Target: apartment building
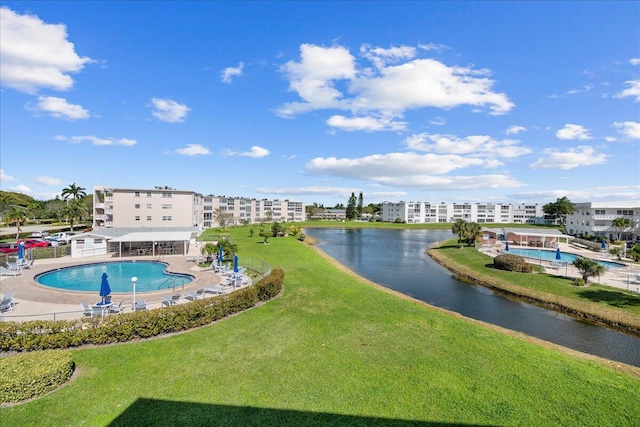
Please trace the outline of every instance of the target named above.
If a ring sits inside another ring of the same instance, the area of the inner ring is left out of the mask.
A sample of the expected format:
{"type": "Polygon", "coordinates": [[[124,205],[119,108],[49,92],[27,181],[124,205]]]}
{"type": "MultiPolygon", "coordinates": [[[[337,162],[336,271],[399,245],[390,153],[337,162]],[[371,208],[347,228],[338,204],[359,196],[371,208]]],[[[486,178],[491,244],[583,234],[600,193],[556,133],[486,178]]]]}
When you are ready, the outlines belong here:
{"type": "Polygon", "coordinates": [[[566,227],[568,234],[576,236],[588,236],[603,237],[612,240],[617,240],[620,232],[620,239],[626,241],[636,241],[640,240],[640,202],[586,202],[584,203],[575,203],[575,210],[574,214],[568,215],[566,219],[566,227]],[[631,223],[631,227],[623,230],[619,230],[613,226],[613,221],[617,218],[625,218],[629,219],[631,223]]]}
{"type": "Polygon", "coordinates": [[[453,203],[407,202],[401,201],[396,203],[392,202],[382,202],[382,221],[393,222],[399,219],[407,223],[446,223],[455,222],[461,219],[468,222],[487,223],[504,223],[541,224],[545,222],[544,214],[541,205],[484,204],[480,203],[453,203]]]}
{"type": "Polygon", "coordinates": [[[216,221],[217,209],[228,214],[230,224],[255,223],[275,221],[288,222],[305,220],[305,203],[286,200],[260,200],[237,197],[215,196],[204,196],[196,192],[178,190],[168,187],[155,187],[151,189],[130,189],[96,186],[94,190],[93,228],[168,227],[195,227],[202,229],[219,225],[216,221]]]}

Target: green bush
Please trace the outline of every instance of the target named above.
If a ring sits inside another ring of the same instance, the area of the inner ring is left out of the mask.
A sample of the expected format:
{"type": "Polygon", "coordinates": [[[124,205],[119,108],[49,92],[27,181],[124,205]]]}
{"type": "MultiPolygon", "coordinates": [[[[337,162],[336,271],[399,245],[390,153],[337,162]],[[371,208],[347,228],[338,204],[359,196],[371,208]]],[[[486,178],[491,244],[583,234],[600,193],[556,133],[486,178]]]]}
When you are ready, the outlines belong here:
{"type": "Polygon", "coordinates": [[[575,286],[585,286],[586,283],[584,279],[580,278],[575,278],[574,280],[573,278],[572,284],[575,286]]]}
{"type": "Polygon", "coordinates": [[[284,272],[280,269],[273,269],[271,273],[251,286],[226,295],[198,300],[161,309],[125,313],[101,318],[82,319],[63,321],[0,322],[0,351],[28,351],[67,348],[88,344],[105,344],[123,342],[187,330],[212,323],[212,322],[255,306],[259,301],[267,301],[278,295],[282,290],[284,281],[284,272]]]}
{"type": "Polygon", "coordinates": [[[532,265],[527,263],[523,257],[511,254],[500,254],[494,258],[494,268],[502,270],[516,272],[523,272],[528,273],[534,270],[532,265]]]}
{"type": "Polygon", "coordinates": [[[71,378],[75,366],[69,351],[52,350],[33,352],[0,358],[0,403],[13,403],[41,396],[59,387],[71,378]]]}

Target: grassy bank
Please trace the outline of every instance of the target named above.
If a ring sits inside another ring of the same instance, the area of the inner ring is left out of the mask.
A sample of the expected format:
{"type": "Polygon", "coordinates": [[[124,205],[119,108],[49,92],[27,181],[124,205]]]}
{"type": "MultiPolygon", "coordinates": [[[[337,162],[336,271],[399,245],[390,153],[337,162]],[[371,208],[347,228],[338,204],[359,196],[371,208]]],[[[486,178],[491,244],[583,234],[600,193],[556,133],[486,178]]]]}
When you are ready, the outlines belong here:
{"type": "Polygon", "coordinates": [[[502,333],[383,290],[347,272],[310,247],[292,238],[273,238],[265,246],[259,236],[248,237],[248,226],[229,230],[234,243],[239,246],[239,255],[262,259],[285,271],[285,294],[271,302],[201,329],[169,337],[115,346],[72,350],[79,373],[69,385],[39,400],[0,410],[2,425],[124,425],[426,425],[430,423],[497,425],[633,425],[640,417],[640,372],[636,369],[617,370],[614,363],[606,363],[594,358],[579,358],[502,333]]]}
{"type": "Polygon", "coordinates": [[[492,258],[479,252],[472,247],[457,248],[456,238],[430,248],[429,254],[437,261],[461,277],[524,299],[537,304],[593,321],[607,324],[640,335],[640,294],[602,285],[591,284],[587,287],[572,286],[572,280],[544,273],[534,275],[497,270],[492,268],[492,258]]]}

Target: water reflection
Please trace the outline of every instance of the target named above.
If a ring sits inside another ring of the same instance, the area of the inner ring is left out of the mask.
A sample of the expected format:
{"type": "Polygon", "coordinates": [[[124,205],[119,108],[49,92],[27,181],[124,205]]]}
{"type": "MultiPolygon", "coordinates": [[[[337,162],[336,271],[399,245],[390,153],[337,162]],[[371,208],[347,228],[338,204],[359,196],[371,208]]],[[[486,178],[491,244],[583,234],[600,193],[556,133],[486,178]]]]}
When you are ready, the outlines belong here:
{"type": "Polygon", "coordinates": [[[496,295],[486,288],[455,280],[450,272],[435,262],[425,252],[430,244],[453,237],[452,233],[446,230],[333,229],[306,229],[305,233],[318,240],[318,247],[362,276],[377,283],[433,305],[457,312],[465,316],[514,330],[580,351],[633,365],[640,366],[640,338],[617,332],[604,327],[587,324],[559,313],[496,295]]]}

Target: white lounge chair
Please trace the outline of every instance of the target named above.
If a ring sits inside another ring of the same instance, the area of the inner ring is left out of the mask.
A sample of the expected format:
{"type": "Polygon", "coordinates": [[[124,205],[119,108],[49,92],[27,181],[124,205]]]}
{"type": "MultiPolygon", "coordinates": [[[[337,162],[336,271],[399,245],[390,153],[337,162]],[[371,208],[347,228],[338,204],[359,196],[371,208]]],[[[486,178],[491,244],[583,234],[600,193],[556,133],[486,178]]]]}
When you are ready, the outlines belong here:
{"type": "Polygon", "coordinates": [[[209,293],[219,295],[225,293],[226,289],[226,287],[224,286],[218,286],[220,285],[216,286],[205,287],[204,290],[205,293],[209,293]]]}
{"type": "Polygon", "coordinates": [[[175,294],[171,297],[173,305],[178,303],[181,296],[180,294],[175,294]]]}
{"type": "Polygon", "coordinates": [[[86,316],[91,316],[93,315],[93,311],[87,302],[82,302],[81,305],[83,306],[84,312],[83,314],[86,316]]]}
{"type": "Polygon", "coordinates": [[[99,306],[92,306],[91,309],[91,316],[94,317],[103,317],[104,315],[104,308],[99,306]]]}
{"type": "Polygon", "coordinates": [[[12,297],[7,299],[7,295],[0,300],[0,313],[2,312],[9,311],[13,311],[13,304],[12,297]]]}
{"type": "Polygon", "coordinates": [[[147,309],[147,305],[146,301],[139,301],[135,303],[134,307],[134,311],[148,310],[147,309]]]}
{"type": "Polygon", "coordinates": [[[118,304],[119,305],[113,305],[110,307],[109,308],[108,312],[111,314],[118,314],[122,312],[124,308],[122,305],[123,303],[122,299],[118,304]]]}
{"type": "Polygon", "coordinates": [[[22,273],[21,269],[12,266],[12,264],[6,263],[7,267],[4,267],[0,266],[0,275],[5,276],[14,276],[21,275],[22,273]]]}
{"type": "Polygon", "coordinates": [[[25,262],[21,265],[22,270],[23,269],[32,269],[34,262],[34,260],[30,260],[25,262]]]}
{"type": "Polygon", "coordinates": [[[161,302],[162,305],[167,307],[171,307],[173,304],[173,300],[167,297],[162,297],[161,302]]]}

